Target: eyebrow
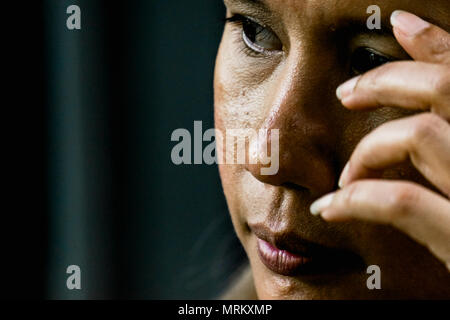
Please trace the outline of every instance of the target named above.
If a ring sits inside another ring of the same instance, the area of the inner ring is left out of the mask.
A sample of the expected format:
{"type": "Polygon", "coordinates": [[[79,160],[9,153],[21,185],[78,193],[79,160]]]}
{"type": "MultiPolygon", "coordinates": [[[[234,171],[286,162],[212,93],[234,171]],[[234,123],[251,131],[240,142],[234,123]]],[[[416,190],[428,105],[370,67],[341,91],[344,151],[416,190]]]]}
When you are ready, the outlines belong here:
{"type": "MultiPolygon", "coordinates": [[[[365,22],[365,17],[359,18],[355,17],[351,19],[342,19],[339,23],[335,25],[336,29],[345,30],[345,32],[350,32],[354,34],[358,34],[362,33],[367,32],[367,28],[365,22]]],[[[266,0],[225,0],[225,2],[229,2],[238,7],[253,7],[258,9],[258,11],[271,12],[266,0]]],[[[384,36],[393,36],[392,26],[390,24],[382,23],[381,29],[377,29],[371,30],[370,29],[371,33],[384,36]]]]}
{"type": "Polygon", "coordinates": [[[393,36],[393,28],[390,23],[383,21],[381,23],[380,29],[376,29],[368,30],[365,19],[348,19],[340,22],[337,26],[341,31],[341,32],[345,32],[350,34],[359,34],[368,33],[380,36],[393,36]]]}
{"type": "Polygon", "coordinates": [[[242,1],[245,2],[245,1],[253,4],[261,5],[265,5],[265,1],[263,0],[240,0],[242,3],[242,1]]]}
{"type": "Polygon", "coordinates": [[[264,10],[269,11],[269,8],[265,0],[225,0],[225,2],[229,2],[234,4],[237,6],[250,6],[259,8],[264,10]]]}
{"type": "MultiPolygon", "coordinates": [[[[226,2],[232,3],[239,7],[252,7],[256,8],[261,11],[272,12],[268,5],[267,0],[223,0],[226,2]]],[[[339,23],[339,27],[343,26],[347,28],[351,27],[359,33],[367,33],[367,28],[365,25],[365,20],[363,24],[363,19],[367,19],[366,15],[360,17],[346,20],[342,20],[342,23],[339,23]]],[[[379,35],[393,35],[393,29],[389,21],[390,17],[385,16],[382,20],[382,28],[370,30],[370,32],[379,35]]],[[[439,27],[448,32],[450,32],[450,24],[442,21],[438,21],[432,17],[423,15],[417,15],[421,18],[434,25],[439,27]]]]}

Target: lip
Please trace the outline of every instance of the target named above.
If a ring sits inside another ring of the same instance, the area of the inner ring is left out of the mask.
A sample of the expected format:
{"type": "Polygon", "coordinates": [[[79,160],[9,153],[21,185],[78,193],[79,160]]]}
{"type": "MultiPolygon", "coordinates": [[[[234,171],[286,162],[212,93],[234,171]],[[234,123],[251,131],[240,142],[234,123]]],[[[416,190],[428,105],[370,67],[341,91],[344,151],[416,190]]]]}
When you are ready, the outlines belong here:
{"type": "Polygon", "coordinates": [[[334,275],[363,272],[365,264],[360,256],[347,250],[327,247],[319,244],[302,239],[301,237],[291,232],[278,231],[275,233],[270,231],[270,229],[262,225],[249,226],[257,238],[257,249],[259,257],[262,262],[267,268],[275,273],[286,276],[313,276],[334,275]]]}
{"type": "Polygon", "coordinates": [[[266,241],[258,238],[257,240],[258,252],[260,258],[265,265],[271,270],[279,274],[284,275],[290,275],[294,272],[300,267],[312,262],[312,258],[303,256],[290,252],[286,250],[281,250],[275,247],[266,241]]]}

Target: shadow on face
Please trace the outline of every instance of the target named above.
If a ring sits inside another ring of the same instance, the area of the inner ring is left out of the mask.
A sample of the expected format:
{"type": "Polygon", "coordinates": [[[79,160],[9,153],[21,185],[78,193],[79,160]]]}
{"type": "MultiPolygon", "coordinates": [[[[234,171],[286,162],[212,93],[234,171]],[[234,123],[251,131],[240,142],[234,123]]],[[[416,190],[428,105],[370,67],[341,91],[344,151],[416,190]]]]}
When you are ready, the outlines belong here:
{"type": "MultiPolygon", "coordinates": [[[[450,15],[450,3],[444,0],[422,1],[380,1],[382,24],[381,30],[369,30],[365,24],[368,18],[367,9],[374,1],[296,0],[226,0],[228,22],[225,28],[216,63],[215,78],[215,127],[224,132],[229,129],[279,130],[279,171],[274,175],[261,175],[262,164],[220,164],[221,179],[235,229],[248,255],[252,268],[259,298],[305,298],[309,299],[370,298],[435,298],[450,297],[450,281],[447,271],[426,249],[392,228],[355,221],[337,224],[327,223],[309,214],[309,206],[317,197],[337,189],[337,179],[356,145],[366,134],[384,122],[409,115],[411,112],[387,107],[368,112],[357,112],[344,109],[334,94],[337,86],[351,77],[391,61],[409,59],[392,35],[388,17],[396,9],[407,10],[448,29],[447,21],[450,15]],[[270,267],[258,248],[262,241],[287,251],[322,256],[320,271],[303,272],[292,274],[270,267]],[[370,265],[378,265],[382,272],[382,290],[368,290],[366,268],[370,265]],[[358,266],[352,264],[350,257],[357,257],[358,266]]],[[[385,172],[385,178],[406,179],[427,185],[424,179],[408,163],[385,172]]],[[[256,139],[248,139],[247,150],[259,150],[256,139]]],[[[224,154],[231,151],[218,142],[219,150],[224,154]]]]}

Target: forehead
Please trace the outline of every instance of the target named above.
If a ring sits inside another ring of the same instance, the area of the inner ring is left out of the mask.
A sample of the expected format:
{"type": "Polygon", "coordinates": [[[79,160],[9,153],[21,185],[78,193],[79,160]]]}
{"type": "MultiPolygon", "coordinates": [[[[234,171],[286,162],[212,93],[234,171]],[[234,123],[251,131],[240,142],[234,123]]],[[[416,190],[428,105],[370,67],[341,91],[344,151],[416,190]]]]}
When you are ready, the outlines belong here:
{"type": "Polygon", "coordinates": [[[287,23],[292,22],[324,23],[325,19],[328,23],[338,23],[345,20],[356,20],[367,19],[370,14],[366,12],[369,6],[376,5],[380,8],[380,12],[383,20],[388,22],[390,14],[395,10],[405,10],[416,14],[432,23],[437,25],[450,32],[450,0],[342,0],[225,0],[225,4],[230,8],[246,10],[255,10],[280,17],[287,23]]]}

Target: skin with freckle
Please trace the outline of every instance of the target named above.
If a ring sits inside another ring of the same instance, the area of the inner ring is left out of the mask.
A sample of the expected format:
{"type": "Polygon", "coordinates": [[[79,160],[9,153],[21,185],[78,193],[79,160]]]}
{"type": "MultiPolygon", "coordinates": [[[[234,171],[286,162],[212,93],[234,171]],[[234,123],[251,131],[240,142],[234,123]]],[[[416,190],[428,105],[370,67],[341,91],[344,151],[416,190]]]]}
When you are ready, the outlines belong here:
{"type": "MultiPolygon", "coordinates": [[[[226,0],[227,17],[237,14],[250,17],[270,28],[283,45],[282,50],[266,55],[254,56],[243,52],[242,27],[232,24],[226,24],[216,62],[214,86],[215,92],[215,126],[223,132],[232,128],[279,129],[280,167],[277,175],[265,176],[260,174],[261,165],[220,165],[219,169],[224,191],[235,230],[249,258],[256,290],[259,299],[343,299],[450,298],[450,278],[447,268],[423,246],[393,227],[359,220],[331,223],[310,214],[309,207],[317,198],[336,189],[340,173],[359,141],[371,131],[385,122],[411,115],[418,111],[387,107],[368,111],[353,111],[344,108],[335,93],[338,86],[355,75],[351,69],[351,54],[357,47],[369,47],[399,60],[408,59],[408,55],[389,32],[376,33],[364,28],[367,17],[366,8],[375,2],[371,0],[351,1],[321,0],[267,0],[264,8],[237,0],[226,0]],[[382,273],[382,290],[368,290],[366,284],[368,276],[366,271],[313,280],[277,274],[265,268],[258,256],[256,235],[250,231],[249,224],[267,225],[274,232],[292,232],[311,242],[352,251],[362,257],[366,265],[379,265],[382,273]],[[359,23],[362,30],[352,29],[359,23]]],[[[413,1],[408,0],[378,1],[382,14],[383,25],[389,27],[389,16],[395,9],[402,9],[430,19],[449,32],[450,4],[448,0],[413,1]]],[[[434,190],[433,186],[408,162],[385,171],[383,177],[387,179],[407,179],[434,190]]],[[[224,145],[218,144],[218,149],[225,153],[224,145]]]]}

